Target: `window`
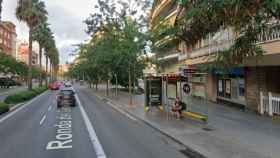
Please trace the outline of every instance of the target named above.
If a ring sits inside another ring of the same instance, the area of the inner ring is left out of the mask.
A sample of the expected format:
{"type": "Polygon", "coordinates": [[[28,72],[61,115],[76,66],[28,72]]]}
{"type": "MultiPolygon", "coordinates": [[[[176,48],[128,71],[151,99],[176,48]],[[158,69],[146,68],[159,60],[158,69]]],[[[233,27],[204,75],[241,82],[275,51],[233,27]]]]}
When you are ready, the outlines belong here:
{"type": "Polygon", "coordinates": [[[224,97],[224,81],[221,79],[219,79],[218,82],[218,96],[224,97]]]}
{"type": "Polygon", "coordinates": [[[239,79],[239,95],[240,97],[244,97],[245,95],[245,83],[244,79],[239,79]]]}
{"type": "Polygon", "coordinates": [[[225,95],[227,98],[231,98],[231,80],[230,79],[226,79],[225,82],[225,95]]]}

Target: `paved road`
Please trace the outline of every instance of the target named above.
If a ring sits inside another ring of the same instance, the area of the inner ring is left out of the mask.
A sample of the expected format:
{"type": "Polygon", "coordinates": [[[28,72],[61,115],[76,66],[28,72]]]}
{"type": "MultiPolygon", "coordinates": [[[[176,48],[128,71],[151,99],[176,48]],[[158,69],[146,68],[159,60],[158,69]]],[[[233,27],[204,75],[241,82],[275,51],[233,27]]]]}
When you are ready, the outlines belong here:
{"type": "Polygon", "coordinates": [[[32,102],[20,108],[13,112],[0,117],[0,157],[15,158],[106,158],[114,158],[187,158],[178,151],[179,147],[173,142],[156,131],[139,121],[127,117],[114,110],[100,100],[95,97],[88,91],[80,87],[76,87],[76,91],[82,106],[72,108],[66,107],[58,110],[55,106],[55,92],[48,91],[40,96],[32,102]]]}

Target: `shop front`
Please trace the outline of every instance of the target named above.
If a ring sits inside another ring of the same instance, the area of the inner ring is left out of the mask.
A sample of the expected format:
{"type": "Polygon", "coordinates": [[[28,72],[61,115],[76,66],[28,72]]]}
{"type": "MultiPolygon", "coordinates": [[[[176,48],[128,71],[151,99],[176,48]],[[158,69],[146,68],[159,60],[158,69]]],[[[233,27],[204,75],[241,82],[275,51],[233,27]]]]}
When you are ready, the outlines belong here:
{"type": "Polygon", "coordinates": [[[216,69],[214,71],[214,75],[216,75],[217,81],[217,101],[227,102],[237,104],[243,106],[247,105],[246,104],[245,93],[245,72],[244,68],[233,68],[227,71],[224,71],[216,69]]]}

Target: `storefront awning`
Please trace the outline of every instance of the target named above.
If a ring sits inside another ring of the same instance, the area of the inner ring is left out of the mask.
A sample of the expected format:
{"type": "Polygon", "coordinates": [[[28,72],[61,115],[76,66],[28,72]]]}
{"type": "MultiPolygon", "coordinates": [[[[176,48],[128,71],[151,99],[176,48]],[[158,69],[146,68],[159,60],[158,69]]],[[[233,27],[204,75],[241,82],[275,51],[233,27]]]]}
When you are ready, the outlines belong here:
{"type": "Polygon", "coordinates": [[[243,67],[235,67],[237,68],[232,68],[228,70],[224,70],[218,69],[217,68],[213,70],[213,73],[217,75],[230,75],[241,76],[245,75],[245,71],[243,67]]]}

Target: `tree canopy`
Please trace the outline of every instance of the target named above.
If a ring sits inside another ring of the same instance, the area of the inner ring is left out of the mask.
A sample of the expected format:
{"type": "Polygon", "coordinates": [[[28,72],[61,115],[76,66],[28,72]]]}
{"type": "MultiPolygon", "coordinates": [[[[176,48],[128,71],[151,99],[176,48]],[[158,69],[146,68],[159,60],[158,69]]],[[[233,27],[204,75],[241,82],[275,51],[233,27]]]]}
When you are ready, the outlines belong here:
{"type": "Polygon", "coordinates": [[[133,80],[141,76],[144,65],[143,60],[141,60],[141,55],[143,55],[144,46],[146,45],[147,37],[146,33],[143,31],[143,27],[147,27],[147,23],[143,23],[146,19],[140,14],[139,9],[148,7],[147,1],[132,1],[132,3],[123,3],[125,2],[114,3],[114,1],[104,0],[106,1],[99,0],[99,5],[95,7],[99,12],[92,14],[85,22],[87,25],[87,33],[92,37],[89,43],[84,44],[80,47],[79,58],[79,63],[72,67],[70,73],[84,75],[88,81],[94,83],[104,80],[111,80],[113,84],[117,76],[120,85],[127,87],[128,85],[128,73],[133,74],[133,80]],[[80,72],[86,72],[81,74],[80,72]]]}

